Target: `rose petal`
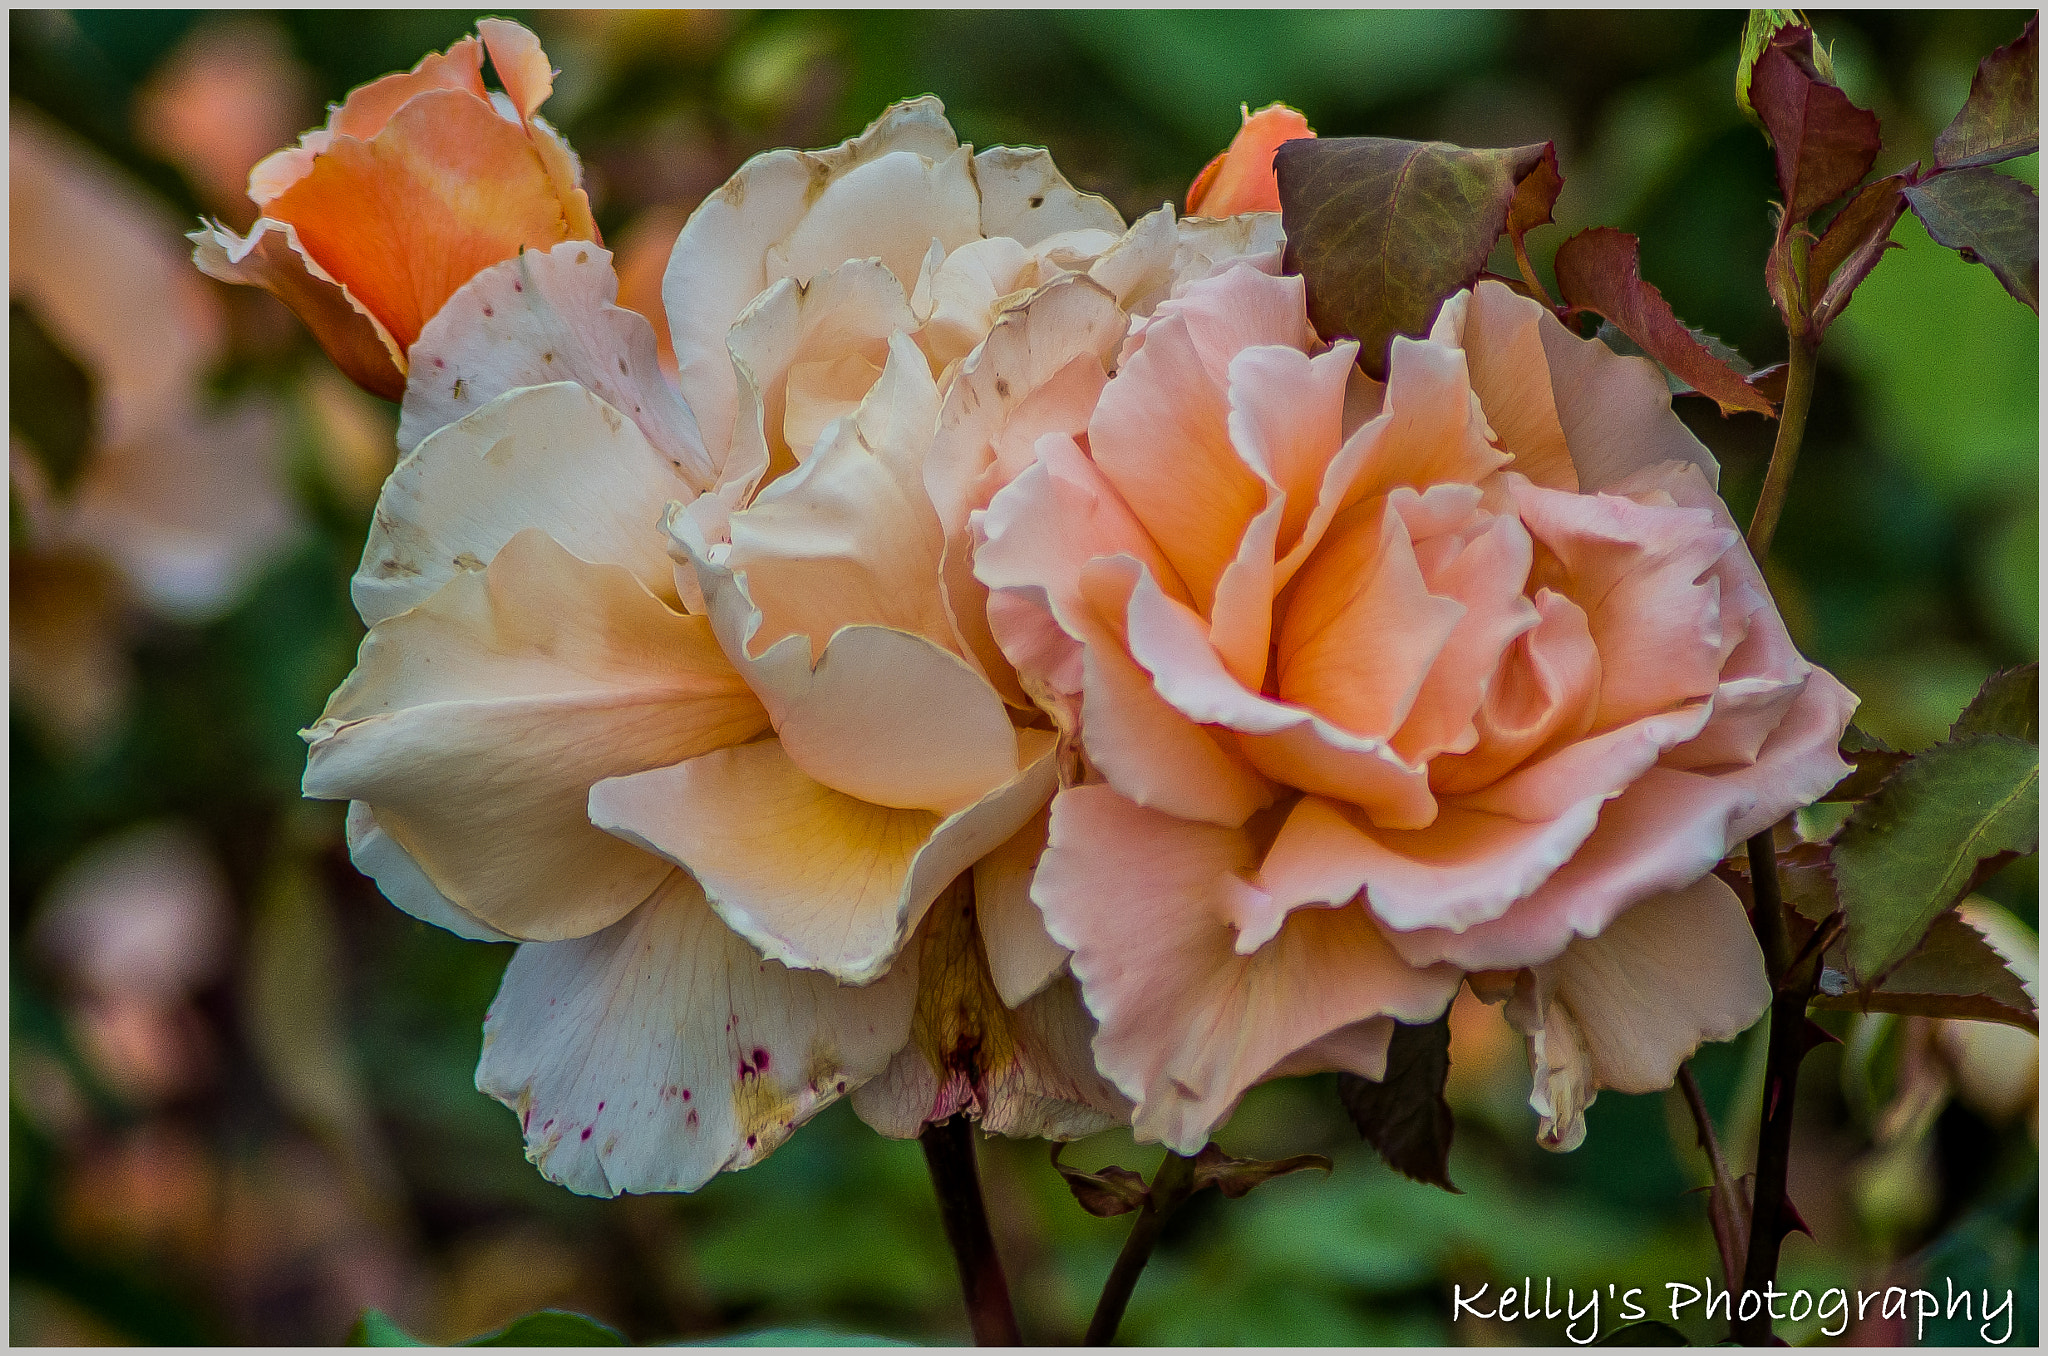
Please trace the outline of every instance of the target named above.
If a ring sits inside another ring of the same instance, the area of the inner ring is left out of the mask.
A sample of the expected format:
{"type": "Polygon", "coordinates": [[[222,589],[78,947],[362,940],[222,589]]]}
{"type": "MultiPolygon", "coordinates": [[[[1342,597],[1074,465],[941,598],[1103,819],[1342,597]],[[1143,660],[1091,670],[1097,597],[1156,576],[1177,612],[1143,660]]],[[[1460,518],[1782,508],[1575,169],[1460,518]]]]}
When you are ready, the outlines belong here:
{"type": "Polygon", "coordinates": [[[384,896],[404,912],[471,941],[513,941],[518,940],[475,917],[443,895],[414,860],[378,825],[373,809],[362,801],[351,801],[346,815],[346,838],[352,863],[377,883],[384,896]]]}
{"type": "Polygon", "coordinates": [[[980,234],[986,237],[1008,237],[1029,248],[1054,235],[1079,230],[1103,231],[1121,237],[1127,229],[1119,213],[1105,198],[1073,189],[1044,149],[998,146],[981,151],[973,159],[980,200],[980,234]]]}
{"type": "Polygon", "coordinates": [[[476,1085],[518,1114],[531,1159],[546,1177],[585,1195],[696,1189],[721,1171],[756,1164],[811,1116],[882,1070],[907,1038],[916,985],[909,974],[857,989],[762,959],[716,917],[686,873],[670,870],[645,902],[610,928],[579,940],[522,946],[513,958],[486,1021],[476,1085]]]}
{"type": "Polygon", "coordinates": [[[854,799],[805,776],[776,740],[746,745],[596,786],[589,797],[592,822],[690,869],[727,922],[773,960],[828,972],[845,983],[867,983],[886,971],[936,897],[953,879],[1017,832],[1043,804],[1056,779],[1052,737],[1027,731],[1022,741],[1032,758],[1012,779],[966,809],[943,819],[926,810],[889,808],[854,799]]]}
{"type": "Polygon", "coordinates": [[[1431,340],[1464,350],[1474,394],[1501,445],[1513,456],[1512,468],[1538,485],[1570,492],[1581,488],[1558,414],[1541,334],[1541,321],[1547,313],[1537,301],[1517,295],[1503,284],[1488,279],[1446,301],[1431,329],[1431,340]]]}
{"type": "Polygon", "coordinates": [[[667,502],[692,492],[672,462],[651,446],[636,424],[578,385],[566,383],[511,391],[426,439],[394,469],[383,490],[351,592],[358,611],[370,626],[420,604],[450,579],[485,566],[514,534],[538,526],[580,559],[626,567],[656,597],[675,602],[674,573],[657,528],[667,502]]]}
{"type": "Polygon", "coordinates": [[[1011,838],[975,863],[973,870],[975,912],[994,987],[1005,1005],[1015,1009],[1045,988],[1065,967],[1069,953],[1050,938],[1038,907],[1031,901],[1030,891],[1036,865],[1046,845],[1049,811],[1042,809],[1011,838]]]}
{"type": "Polygon", "coordinates": [[[940,523],[923,486],[922,463],[937,420],[938,396],[923,358],[906,335],[892,337],[888,365],[853,419],[840,422],[801,467],[771,484],[729,521],[730,548],[723,567],[746,578],[746,591],[763,618],[749,645],[756,652],[788,635],[807,635],[816,654],[842,625],[871,624],[910,632],[948,649],[958,644],[938,586],[943,540],[940,523]]]}
{"type": "Polygon", "coordinates": [[[407,350],[442,303],[480,270],[516,254],[523,247],[546,249],[563,240],[595,238],[587,200],[580,187],[563,194],[522,127],[499,116],[490,104],[465,91],[437,89],[410,98],[369,141],[336,134],[303,175],[264,206],[266,216],[295,225],[305,252],[331,276],[346,281],[351,296],[387,330],[401,351],[407,350]]]}
{"type": "Polygon", "coordinates": [[[1546,356],[1555,410],[1577,472],[1577,489],[1589,493],[1605,490],[1643,468],[1674,459],[1697,465],[1710,487],[1718,487],[1719,465],[1672,411],[1670,391],[1657,367],[1647,358],[1618,356],[1596,339],[1579,339],[1551,315],[1538,318],[1538,335],[1546,356]]]}
{"type": "Polygon", "coordinates": [[[636,423],[651,444],[669,460],[691,492],[707,491],[718,479],[692,418],[661,374],[653,330],[644,317],[615,304],[619,283],[611,268],[611,254],[593,243],[570,241],[546,251],[528,251],[485,270],[463,285],[425,326],[411,353],[415,379],[407,384],[398,441],[402,453],[412,451],[424,437],[513,389],[572,380],[636,423]]]}
{"type": "Polygon", "coordinates": [[[1233,895],[1253,889],[1244,878],[1256,862],[1251,838],[1244,831],[1190,823],[1138,807],[1101,785],[1063,791],[1053,806],[1051,842],[1034,890],[1055,939],[1074,949],[1073,969],[1101,1026],[1096,1039],[1097,1064],[1137,1105],[1133,1132],[1184,1154],[1197,1151],[1249,1087],[1307,1045],[1375,1015],[1422,1022],[1440,1014],[1460,979],[1450,969],[1414,970],[1400,962],[1363,909],[1308,910],[1291,917],[1274,941],[1249,957],[1235,952],[1228,919],[1233,895]]]}
{"type": "Polygon", "coordinates": [[[311,797],[366,801],[379,824],[453,904],[505,933],[536,941],[577,937],[610,925],[645,898],[663,873],[662,864],[591,827],[584,808],[590,786],[608,776],[665,765],[749,738],[766,727],[766,714],[718,648],[706,621],[673,613],[619,567],[584,563],[537,530],[514,535],[485,571],[456,578],[424,604],[372,628],[356,668],[312,730],[304,790],[311,797]]]}
{"type": "Polygon", "coordinates": [[[855,1094],[855,1111],[879,1133],[903,1139],[918,1135],[925,1126],[963,1114],[979,1121],[985,1133],[1063,1140],[1091,1134],[1129,1117],[1129,1103],[1095,1068],[1090,1042],[1094,1027],[1072,978],[1064,977],[1013,1009],[998,995],[974,920],[983,900],[955,887],[933,906],[898,966],[915,971],[920,984],[910,1040],[884,1073],[855,1094]]]}

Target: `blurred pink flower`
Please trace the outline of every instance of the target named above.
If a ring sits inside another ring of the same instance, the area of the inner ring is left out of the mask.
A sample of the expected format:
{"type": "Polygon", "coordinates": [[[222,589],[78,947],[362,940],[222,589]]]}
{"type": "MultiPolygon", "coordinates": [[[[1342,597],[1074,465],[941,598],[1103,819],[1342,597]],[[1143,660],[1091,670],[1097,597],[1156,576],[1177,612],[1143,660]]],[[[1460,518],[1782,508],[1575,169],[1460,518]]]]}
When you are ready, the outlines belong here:
{"type": "Polygon", "coordinates": [[[69,485],[53,484],[43,456],[17,430],[11,445],[10,476],[27,532],[15,549],[12,677],[52,726],[76,741],[89,742],[106,728],[122,700],[120,613],[129,596],[173,619],[202,622],[230,608],[259,571],[297,532],[297,516],[281,483],[278,410],[266,399],[250,396],[216,408],[206,384],[226,349],[226,319],[218,295],[192,272],[177,244],[175,217],[117,169],[32,110],[16,104],[10,116],[10,294],[91,379],[90,430],[83,463],[69,485]]]}

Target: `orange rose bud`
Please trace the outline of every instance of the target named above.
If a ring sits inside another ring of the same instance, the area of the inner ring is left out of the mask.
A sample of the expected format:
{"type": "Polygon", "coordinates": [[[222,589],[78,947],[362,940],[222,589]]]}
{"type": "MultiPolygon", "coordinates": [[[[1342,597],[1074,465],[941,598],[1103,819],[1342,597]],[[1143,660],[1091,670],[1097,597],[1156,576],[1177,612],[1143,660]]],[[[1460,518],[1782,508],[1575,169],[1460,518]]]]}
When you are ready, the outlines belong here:
{"type": "Polygon", "coordinates": [[[1187,214],[1218,218],[1253,212],[1281,210],[1273,156],[1284,141],[1316,137],[1302,113],[1277,102],[1254,114],[1245,110],[1243,125],[1229,147],[1209,162],[1192,183],[1187,196],[1187,214]]]}
{"type": "Polygon", "coordinates": [[[342,371],[371,392],[396,401],[404,394],[408,349],[440,306],[479,271],[529,248],[544,250],[569,239],[598,239],[576,156],[535,111],[551,92],[552,70],[533,33],[506,19],[482,19],[478,34],[423,59],[414,69],[362,85],[330,113],[328,124],[264,159],[250,173],[249,193],[263,214],[243,239],[215,222],[192,234],[198,268],[222,281],[265,287],[300,316],[342,371]],[[482,61],[487,51],[505,92],[494,96],[482,83],[482,61]]]}

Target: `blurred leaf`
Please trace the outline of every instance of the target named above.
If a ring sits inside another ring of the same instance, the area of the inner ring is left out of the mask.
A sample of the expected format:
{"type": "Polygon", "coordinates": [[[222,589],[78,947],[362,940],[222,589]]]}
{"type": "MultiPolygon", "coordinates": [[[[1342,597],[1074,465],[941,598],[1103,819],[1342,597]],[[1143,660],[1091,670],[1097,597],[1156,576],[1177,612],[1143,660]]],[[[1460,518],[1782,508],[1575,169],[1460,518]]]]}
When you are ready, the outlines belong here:
{"type": "Polygon", "coordinates": [[[363,1311],[345,1340],[345,1345],[355,1347],[422,1347],[432,1345],[407,1333],[396,1323],[381,1311],[371,1308],[363,1311]]]}
{"type": "Polygon", "coordinates": [[[69,491],[84,468],[93,435],[93,381],[87,370],[59,345],[24,304],[11,301],[9,345],[9,418],[37,455],[52,488],[61,493],[69,491]]]}
{"type": "Polygon", "coordinates": [[[1749,86],[1750,100],[1773,146],[1788,227],[1803,223],[1818,210],[1854,188],[1874,162],[1881,145],[1878,118],[1857,106],[1816,67],[1811,29],[1790,25],[1775,32],[1754,65],[1749,86]]]}
{"type": "Polygon", "coordinates": [[[503,1329],[465,1341],[460,1345],[477,1347],[522,1346],[622,1346],[627,1344],[622,1334],[611,1327],[585,1315],[554,1309],[545,1309],[515,1319],[503,1329]]]}
{"type": "Polygon", "coordinates": [[[1892,969],[1875,988],[1840,987],[1839,993],[1824,989],[1813,1001],[1819,1008],[1992,1021],[2038,1032],[2037,1012],[2020,979],[1976,929],[1953,911],[1939,916],[1914,952],[1892,969]]]}
{"type": "Polygon", "coordinates": [[[1951,740],[1975,734],[2002,735],[2038,745],[2039,693],[2039,667],[2037,661],[1996,673],[1987,679],[1977,695],[1958,717],[1949,734],[1951,740]]]}
{"type": "Polygon", "coordinates": [[[1051,1162],[1066,1183],[1075,1200],[1090,1214],[1099,1217],[1112,1217],[1138,1210],[1148,1196],[1143,1174],[1115,1165],[1110,1165],[1093,1174],[1061,1163],[1061,1156],[1066,1144],[1054,1143],[1051,1152],[1051,1162]]]}
{"type": "Polygon", "coordinates": [[[867,1334],[850,1333],[821,1328],[784,1328],[725,1335],[674,1344],[682,1346],[751,1347],[904,1347],[918,1345],[910,1342],[867,1334]]]}
{"type": "Polygon", "coordinates": [[[1385,1076],[1378,1083],[1349,1073],[1338,1076],[1339,1097],[1357,1130],[1394,1169],[1413,1180],[1459,1193],[1448,1174],[1448,1159],[1454,1131],[1453,1115],[1442,1093],[1449,1069],[1449,1012],[1432,1023],[1413,1025],[1397,1023],[1389,1046],[1385,1076]]]}
{"type": "Polygon", "coordinates": [[[1854,291],[1886,251],[1900,247],[1888,238],[1907,205],[1901,191],[1906,182],[1905,174],[1893,174],[1867,185],[1837,213],[1813,248],[1809,262],[1809,296],[1819,293],[1811,309],[1816,336],[1847,306],[1854,291]]]}
{"type": "Polygon", "coordinates": [[[1637,238],[1613,228],[1602,227],[1580,232],[1560,246],[1554,262],[1560,291],[1566,304],[1604,316],[1652,358],[1695,391],[1713,398],[1724,412],[1746,410],[1773,415],[1771,403],[1744,381],[1743,376],[1679,321],[1657,289],[1641,279],[1637,238]]]}
{"type": "Polygon", "coordinates": [[[1396,334],[1423,335],[1444,298],[1475,281],[1505,227],[1521,184],[1555,159],[1549,142],[1503,150],[1472,150],[1441,143],[1366,137],[1291,141],[1282,145],[1275,158],[1286,238],[1286,268],[1306,279],[1311,321],[1324,337],[1350,336],[1360,340],[1359,363],[1375,378],[1385,378],[1390,342],[1396,334]]]}
{"type": "Polygon", "coordinates": [[[1241,1198],[1255,1188],[1275,1178],[1306,1170],[1333,1171],[1330,1159],[1318,1154],[1302,1154],[1279,1160],[1247,1160],[1230,1157],[1213,1143],[1202,1148],[1195,1160],[1194,1190],[1213,1186],[1229,1199],[1241,1198]]]}
{"type": "Polygon", "coordinates": [[[1985,264],[2011,295],[2038,313],[2038,271],[2039,221],[2038,198],[2033,189],[2021,181],[1989,168],[1980,167],[1943,172],[1902,192],[1934,240],[1956,250],[1966,261],[1985,264]]]}
{"type": "Polygon", "coordinates": [[[1636,1346],[1686,1346],[1691,1344],[1681,1331],[1659,1320],[1643,1320],[1620,1328],[1600,1339],[1595,1345],[1636,1346]]]}
{"type": "MultiPolygon", "coordinates": [[[[1892,505],[1855,515],[1867,522],[1872,512],[1895,516],[1929,510],[1911,536],[1894,536],[1893,552],[1925,540],[1926,532],[1954,532],[1942,514],[1972,503],[2034,505],[2039,495],[2039,322],[2033,313],[2016,307],[1988,270],[1967,265],[1928,236],[1916,215],[1907,214],[1894,232],[1901,246],[1857,291],[1855,304],[1828,331],[1827,352],[1849,367],[1866,402],[1864,424],[1881,448],[1917,474],[1892,505]]],[[[1965,692],[1938,714],[1935,737],[1981,680],[1985,665],[1978,659],[1965,692]]],[[[1928,557],[1908,572],[1918,588],[1928,588],[1943,566],[1928,557]]],[[[1900,640],[1900,654],[1938,663],[1939,646],[1900,640]]],[[[2028,539],[2038,538],[2038,528],[2029,514],[2028,539]]]]}
{"type": "Polygon", "coordinates": [[[1996,863],[2007,854],[2034,851],[2038,841],[2038,749],[2002,736],[1973,735],[1937,746],[1899,766],[1874,795],[1860,803],[1834,841],[1833,873],[1848,922],[1847,955],[1852,973],[1860,979],[1880,977],[1913,950],[1929,926],[1970,890],[1988,862],[1996,863]]]}
{"type": "Polygon", "coordinates": [[[395,1214],[401,1189],[369,1110],[370,1100],[347,1042],[341,983],[343,968],[339,935],[328,899],[293,844],[283,847],[260,897],[247,942],[243,981],[245,1026],[258,1064],[282,1104],[332,1147],[347,1166],[363,1205],[374,1214],[395,1214]]]}
{"type": "Polygon", "coordinates": [[[1943,169],[1988,165],[2038,150],[2038,16],[2029,18],[2015,42],[1995,50],[1978,65],[1967,100],[1952,122],[1937,136],[1933,148],[1933,163],[1943,169]]]}

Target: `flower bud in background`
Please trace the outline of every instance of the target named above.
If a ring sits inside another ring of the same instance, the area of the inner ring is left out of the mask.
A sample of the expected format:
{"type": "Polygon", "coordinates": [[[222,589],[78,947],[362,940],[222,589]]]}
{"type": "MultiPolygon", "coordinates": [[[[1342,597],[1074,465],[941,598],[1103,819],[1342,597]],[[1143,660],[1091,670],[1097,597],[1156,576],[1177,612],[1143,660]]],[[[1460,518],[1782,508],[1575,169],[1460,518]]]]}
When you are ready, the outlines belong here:
{"type": "Polygon", "coordinates": [[[403,396],[410,347],[445,300],[479,271],[529,248],[598,238],[575,154],[535,112],[551,91],[553,74],[535,36],[514,22],[484,18],[474,36],[422,61],[409,73],[390,75],[356,89],[322,127],[263,160],[250,174],[249,195],[263,212],[245,238],[212,223],[191,234],[197,266],[222,281],[265,287],[299,315],[344,373],[376,394],[395,400],[403,396]],[[505,92],[488,93],[480,74],[486,50],[505,92]]]}
{"type": "Polygon", "coordinates": [[[1277,212],[1281,209],[1273,155],[1285,141],[1316,137],[1301,112],[1276,102],[1255,114],[1245,111],[1243,125],[1227,149],[1209,162],[1191,184],[1187,197],[1187,214],[1208,217],[1224,217],[1250,212],[1277,212]]]}

